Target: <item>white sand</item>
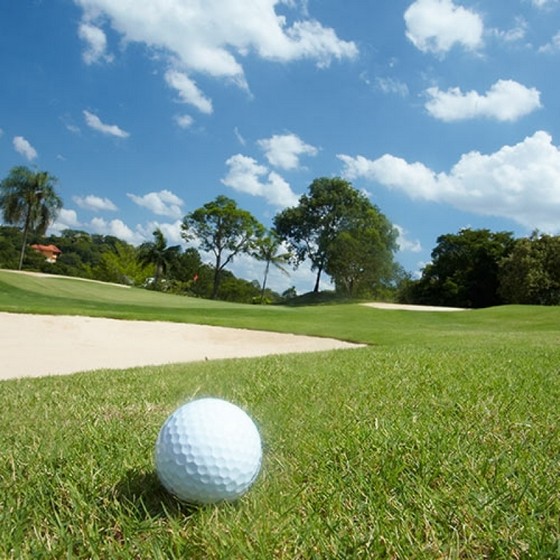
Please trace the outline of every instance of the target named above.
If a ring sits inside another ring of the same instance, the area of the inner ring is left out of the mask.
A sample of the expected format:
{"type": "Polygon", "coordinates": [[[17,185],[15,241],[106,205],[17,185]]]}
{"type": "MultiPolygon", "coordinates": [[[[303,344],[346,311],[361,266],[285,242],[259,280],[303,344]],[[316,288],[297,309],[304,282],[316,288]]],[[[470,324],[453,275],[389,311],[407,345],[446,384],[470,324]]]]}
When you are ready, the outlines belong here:
{"type": "Polygon", "coordinates": [[[14,314],[0,312],[0,379],[23,377],[33,377],[52,374],[67,374],[83,371],[107,368],[112,369],[226,358],[249,357],[287,353],[320,351],[335,349],[354,348],[361,346],[333,339],[177,323],[120,320],[71,316],[14,314]]]}
{"type": "Polygon", "coordinates": [[[386,303],[380,302],[364,303],[363,305],[376,308],[383,309],[396,310],[419,311],[430,311],[447,312],[451,312],[466,311],[462,308],[435,306],[420,305],[404,304],[386,303]]]}

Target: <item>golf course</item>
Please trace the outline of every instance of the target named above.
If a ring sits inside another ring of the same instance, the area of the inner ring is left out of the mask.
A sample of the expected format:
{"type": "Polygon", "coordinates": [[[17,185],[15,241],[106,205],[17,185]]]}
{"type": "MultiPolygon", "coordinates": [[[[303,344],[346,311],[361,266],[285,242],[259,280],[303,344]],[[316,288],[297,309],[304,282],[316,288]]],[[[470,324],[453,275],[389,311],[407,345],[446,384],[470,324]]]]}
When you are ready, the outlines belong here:
{"type": "MultiPolygon", "coordinates": [[[[101,283],[0,271],[0,313],[92,317],[123,321],[147,321],[243,329],[249,346],[254,331],[311,336],[361,345],[356,348],[195,361],[0,380],[0,558],[169,559],[355,559],[560,559],[560,307],[506,306],[447,313],[376,308],[356,303],[246,305],[186,297],[101,283]],[[195,507],[180,503],[163,489],[154,470],[153,448],[162,423],[181,403],[202,395],[223,398],[243,408],[254,419],[263,440],[263,467],[253,487],[237,502],[195,507]]],[[[18,350],[24,355],[35,352],[34,338],[29,336],[18,350]]],[[[67,347],[72,348],[73,330],[67,330],[67,347]]]]}

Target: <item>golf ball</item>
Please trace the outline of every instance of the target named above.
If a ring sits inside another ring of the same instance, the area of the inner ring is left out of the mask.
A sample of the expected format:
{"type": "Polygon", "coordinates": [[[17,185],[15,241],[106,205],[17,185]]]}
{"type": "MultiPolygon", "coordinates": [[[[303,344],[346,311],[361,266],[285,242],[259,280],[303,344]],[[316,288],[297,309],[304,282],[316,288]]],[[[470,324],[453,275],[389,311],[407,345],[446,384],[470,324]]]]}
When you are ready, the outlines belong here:
{"type": "Polygon", "coordinates": [[[160,431],[155,446],[155,460],[157,475],[165,488],[182,501],[201,504],[235,500],[247,491],[255,480],[260,470],[262,457],[261,439],[257,428],[251,418],[240,408],[229,402],[214,398],[201,398],[187,403],[180,407],[167,418],[160,431]]]}

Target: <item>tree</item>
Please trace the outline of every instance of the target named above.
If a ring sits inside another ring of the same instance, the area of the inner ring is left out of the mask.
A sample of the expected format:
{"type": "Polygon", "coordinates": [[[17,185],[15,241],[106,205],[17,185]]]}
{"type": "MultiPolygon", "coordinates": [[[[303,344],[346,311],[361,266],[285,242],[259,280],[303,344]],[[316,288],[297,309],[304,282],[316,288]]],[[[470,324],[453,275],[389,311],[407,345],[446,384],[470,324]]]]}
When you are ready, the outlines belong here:
{"type": "Polygon", "coordinates": [[[275,229],[283,240],[288,242],[293,250],[296,266],[308,258],[311,262],[311,268],[317,273],[313,292],[318,292],[323,271],[338,279],[340,287],[344,285],[342,278],[355,268],[350,274],[355,277],[357,272],[376,259],[382,260],[379,254],[372,261],[374,244],[381,249],[384,257],[392,261],[392,253],[396,248],[396,232],[384,215],[361,193],[348,182],[340,178],[323,178],[314,179],[309,187],[308,193],[301,196],[297,206],[288,208],[277,214],[274,220],[275,229]],[[346,251],[351,245],[353,258],[346,251]],[[368,234],[363,236],[364,227],[368,234]]]}
{"type": "Polygon", "coordinates": [[[212,253],[215,257],[214,266],[214,276],[212,292],[212,299],[217,298],[222,272],[228,266],[236,256],[242,254],[250,254],[254,248],[256,241],[264,234],[264,227],[253,217],[251,213],[238,207],[235,201],[220,194],[215,200],[207,203],[184,217],[182,225],[182,237],[189,242],[197,242],[201,250],[212,253]]]}
{"type": "Polygon", "coordinates": [[[534,232],[530,237],[517,240],[510,254],[503,259],[500,264],[500,285],[499,292],[506,303],[546,305],[560,305],[560,237],[556,236],[544,235],[534,232]]]}
{"type": "Polygon", "coordinates": [[[283,265],[288,263],[291,257],[290,252],[280,252],[282,246],[282,242],[273,230],[268,234],[257,240],[255,249],[253,255],[256,259],[265,262],[265,269],[264,276],[261,288],[260,303],[263,303],[270,266],[272,265],[286,275],[290,275],[283,265]]]}
{"type": "Polygon", "coordinates": [[[138,257],[138,253],[135,247],[123,241],[119,241],[113,249],[104,251],[101,255],[100,262],[93,270],[95,278],[103,281],[131,285],[141,285],[150,274],[151,264],[140,264],[138,257]]]}
{"type": "Polygon", "coordinates": [[[153,284],[155,289],[158,289],[161,276],[165,274],[180,253],[180,245],[167,247],[167,242],[161,230],[158,228],[153,232],[154,242],[146,242],[141,245],[138,250],[138,260],[141,265],[154,265],[155,269],[154,280],[153,284]]]}
{"type": "Polygon", "coordinates": [[[412,290],[414,303],[461,307],[478,308],[498,305],[504,302],[498,293],[499,283],[499,262],[510,253],[515,243],[511,232],[492,232],[487,229],[461,229],[458,234],[448,234],[438,237],[436,246],[432,252],[432,262],[426,266],[420,279],[412,290]]]}
{"type": "Polygon", "coordinates": [[[362,215],[358,214],[353,218],[353,222],[349,228],[340,232],[334,239],[328,250],[328,256],[325,270],[333,279],[337,292],[354,297],[369,297],[380,294],[383,288],[387,287],[397,274],[397,266],[393,259],[393,254],[396,248],[396,232],[387,219],[373,208],[364,208],[362,215]]]}
{"type": "Polygon", "coordinates": [[[29,232],[39,235],[44,235],[48,227],[56,218],[63,205],[62,200],[54,189],[57,179],[44,171],[35,172],[24,166],[19,166],[11,169],[10,173],[0,184],[0,208],[3,214],[4,221],[8,224],[17,225],[23,229],[23,237],[19,259],[18,270],[22,268],[29,232]]]}

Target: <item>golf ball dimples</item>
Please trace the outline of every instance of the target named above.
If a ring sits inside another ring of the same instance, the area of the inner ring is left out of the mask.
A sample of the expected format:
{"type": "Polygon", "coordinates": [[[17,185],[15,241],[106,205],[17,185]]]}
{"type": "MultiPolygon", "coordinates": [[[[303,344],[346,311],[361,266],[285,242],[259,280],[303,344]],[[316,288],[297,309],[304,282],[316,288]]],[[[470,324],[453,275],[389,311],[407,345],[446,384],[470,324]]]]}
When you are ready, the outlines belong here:
{"type": "Polygon", "coordinates": [[[157,474],[164,487],[182,501],[201,504],[235,500],[248,490],[258,475],[261,466],[262,452],[260,435],[253,421],[242,409],[224,400],[213,398],[204,398],[189,402],[172,413],[161,428],[155,445],[155,460],[157,474]]]}

